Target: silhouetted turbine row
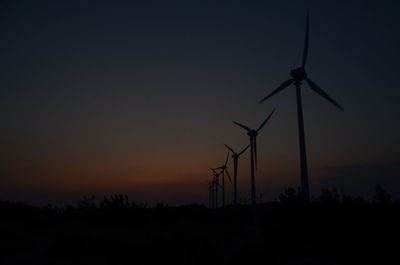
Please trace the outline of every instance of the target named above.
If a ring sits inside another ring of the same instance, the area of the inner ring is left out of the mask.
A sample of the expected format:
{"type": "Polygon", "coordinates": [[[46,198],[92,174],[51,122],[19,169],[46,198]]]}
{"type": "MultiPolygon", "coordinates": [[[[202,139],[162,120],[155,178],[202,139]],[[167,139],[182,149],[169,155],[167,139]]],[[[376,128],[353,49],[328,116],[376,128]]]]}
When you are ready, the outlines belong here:
{"type": "MultiPolygon", "coordinates": [[[[294,69],[290,71],[291,78],[282,83],[282,84],[259,102],[261,103],[293,84],[296,89],[298,124],[299,145],[300,157],[301,193],[307,203],[310,198],[310,194],[305,140],[303,116],[302,110],[301,89],[302,81],[306,81],[310,88],[342,111],[344,109],[313,81],[308,76],[305,70],[305,67],[308,55],[309,37],[309,14],[307,14],[306,23],[305,39],[302,60],[302,64],[294,69]]],[[[225,144],[225,146],[229,149],[227,158],[223,166],[216,168],[212,168],[213,174],[213,180],[209,182],[210,208],[218,208],[218,193],[220,185],[219,181],[219,177],[222,173],[222,206],[225,207],[225,190],[224,177],[225,173],[230,177],[227,168],[227,164],[230,150],[234,163],[234,205],[237,210],[237,184],[238,162],[239,157],[250,147],[251,153],[250,166],[251,172],[251,192],[252,214],[256,215],[256,195],[255,172],[257,168],[257,149],[256,138],[260,130],[264,127],[275,111],[274,109],[257,129],[251,129],[244,125],[234,121],[234,123],[247,131],[247,134],[250,138],[250,144],[239,153],[236,153],[232,148],[225,144]]]]}

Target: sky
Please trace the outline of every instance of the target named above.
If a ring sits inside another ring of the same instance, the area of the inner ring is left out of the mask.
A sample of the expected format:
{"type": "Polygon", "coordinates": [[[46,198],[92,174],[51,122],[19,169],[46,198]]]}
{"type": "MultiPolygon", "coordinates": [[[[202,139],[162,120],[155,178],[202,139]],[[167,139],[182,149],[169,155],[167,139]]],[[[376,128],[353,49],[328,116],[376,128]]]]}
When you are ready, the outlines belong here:
{"type": "MultiPolygon", "coordinates": [[[[378,182],[396,199],[400,199],[400,104],[400,36],[400,3],[396,1],[347,1],[343,0],[311,1],[288,0],[276,1],[98,1],[2,0],[0,7],[0,200],[20,200],[39,205],[74,203],[85,195],[100,196],[123,192],[139,203],[151,204],[159,202],[171,204],[207,203],[208,182],[212,177],[210,169],[224,163],[227,152],[224,142],[238,150],[249,144],[246,133],[231,122],[236,121],[256,128],[275,107],[276,112],[258,137],[259,168],[256,174],[257,190],[264,200],[273,200],[286,188],[299,186],[299,159],[295,89],[290,87],[262,104],[257,102],[289,78],[289,70],[300,63],[303,46],[306,11],[310,12],[310,47],[307,65],[308,75],[345,108],[343,113],[304,85],[302,89],[304,118],[311,191],[317,197],[321,189],[332,188],[357,196],[371,197],[378,182]]],[[[239,197],[243,203],[249,198],[250,187],[249,154],[245,153],[239,162],[239,197]]],[[[232,200],[232,187],[228,186],[227,202],[232,200]]]]}

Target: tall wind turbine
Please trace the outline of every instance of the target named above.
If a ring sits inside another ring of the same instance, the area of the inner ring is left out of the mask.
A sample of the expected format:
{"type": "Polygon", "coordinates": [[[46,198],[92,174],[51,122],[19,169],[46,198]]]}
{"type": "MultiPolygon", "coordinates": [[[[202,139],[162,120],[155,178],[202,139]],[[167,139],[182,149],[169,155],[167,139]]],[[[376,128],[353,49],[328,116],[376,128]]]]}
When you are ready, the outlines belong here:
{"type": "Polygon", "coordinates": [[[229,173],[227,169],[227,164],[229,157],[229,153],[228,151],[227,156],[225,162],[223,165],[217,168],[214,168],[214,170],[221,170],[219,174],[222,174],[222,207],[225,207],[225,173],[226,173],[228,177],[230,182],[232,183],[229,173]]]}
{"type": "Polygon", "coordinates": [[[241,152],[237,153],[229,146],[227,144],[223,144],[232,152],[232,156],[234,165],[234,174],[233,178],[234,192],[234,205],[236,212],[238,208],[237,205],[237,183],[238,165],[238,160],[241,155],[251,146],[249,145],[242,150],[241,152]]]}
{"type": "Polygon", "coordinates": [[[255,169],[257,169],[257,149],[256,138],[259,132],[265,125],[271,117],[275,111],[275,107],[271,113],[255,131],[255,129],[251,129],[248,127],[244,125],[234,121],[232,122],[234,123],[247,131],[247,134],[250,138],[251,161],[251,192],[252,212],[253,216],[255,216],[256,212],[256,195],[255,174],[255,169]]]}
{"type": "Polygon", "coordinates": [[[323,90],[313,81],[309,78],[305,70],[306,63],[308,54],[309,38],[309,15],[307,12],[306,25],[305,38],[302,61],[302,64],[296,68],[290,71],[291,78],[282,83],[278,88],[273,91],[268,95],[261,100],[260,99],[260,103],[264,101],[283,90],[292,84],[295,86],[296,90],[297,102],[298,124],[299,145],[300,153],[301,186],[301,190],[304,197],[306,201],[309,201],[310,197],[308,174],[306,151],[304,128],[303,115],[302,110],[301,89],[302,81],[306,80],[306,82],[312,90],[324,98],[343,112],[343,108],[335,101],[323,90]]]}

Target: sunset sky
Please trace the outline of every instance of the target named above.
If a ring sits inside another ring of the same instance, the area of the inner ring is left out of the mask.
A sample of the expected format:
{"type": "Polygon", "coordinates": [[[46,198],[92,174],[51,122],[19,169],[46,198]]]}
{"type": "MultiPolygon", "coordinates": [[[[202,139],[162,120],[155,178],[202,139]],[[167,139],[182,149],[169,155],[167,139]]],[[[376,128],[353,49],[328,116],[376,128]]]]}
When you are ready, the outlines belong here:
{"type": "MultiPolygon", "coordinates": [[[[296,0],[270,1],[53,1],[20,1],[2,0],[0,7],[0,199],[21,200],[36,204],[52,203],[57,204],[74,203],[84,195],[94,194],[98,196],[124,192],[140,203],[162,202],[171,204],[204,203],[207,199],[208,181],[212,178],[209,168],[222,164],[227,152],[224,142],[239,150],[248,144],[248,137],[243,130],[233,124],[233,120],[256,128],[275,106],[277,111],[258,137],[259,167],[257,174],[257,188],[265,200],[272,200],[287,187],[298,187],[300,179],[295,89],[291,87],[262,104],[257,102],[288,78],[290,69],[299,64],[303,47],[306,11],[310,11],[310,48],[307,66],[309,76],[345,108],[343,113],[303,85],[304,119],[312,195],[317,196],[321,188],[335,187],[347,193],[369,197],[373,192],[375,184],[380,183],[391,192],[394,198],[400,199],[400,28],[400,1],[300,1],[296,0]]],[[[247,153],[239,161],[239,198],[249,198],[249,157],[247,153]]]]}

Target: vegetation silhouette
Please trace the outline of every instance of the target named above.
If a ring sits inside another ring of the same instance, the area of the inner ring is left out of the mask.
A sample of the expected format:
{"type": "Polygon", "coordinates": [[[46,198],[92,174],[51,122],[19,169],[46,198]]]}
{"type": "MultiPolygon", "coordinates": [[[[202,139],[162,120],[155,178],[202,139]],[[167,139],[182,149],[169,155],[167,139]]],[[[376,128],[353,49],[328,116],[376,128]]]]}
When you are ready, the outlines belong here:
{"type": "Polygon", "coordinates": [[[76,205],[35,207],[24,203],[4,201],[0,201],[0,227],[1,241],[0,264],[166,264],[204,264],[210,261],[233,264],[245,264],[262,260],[269,264],[379,264],[388,262],[397,257],[397,245],[392,243],[399,237],[400,205],[390,200],[390,195],[382,186],[377,185],[374,200],[368,201],[340,193],[335,190],[322,190],[318,198],[314,198],[308,204],[299,189],[288,188],[275,201],[258,205],[258,220],[255,224],[249,210],[252,205],[240,205],[238,212],[234,211],[234,205],[229,205],[222,211],[208,208],[202,205],[188,205],[176,207],[160,204],[153,207],[138,204],[129,200],[128,196],[121,194],[112,195],[98,200],[93,196],[84,197],[76,205]]]}

